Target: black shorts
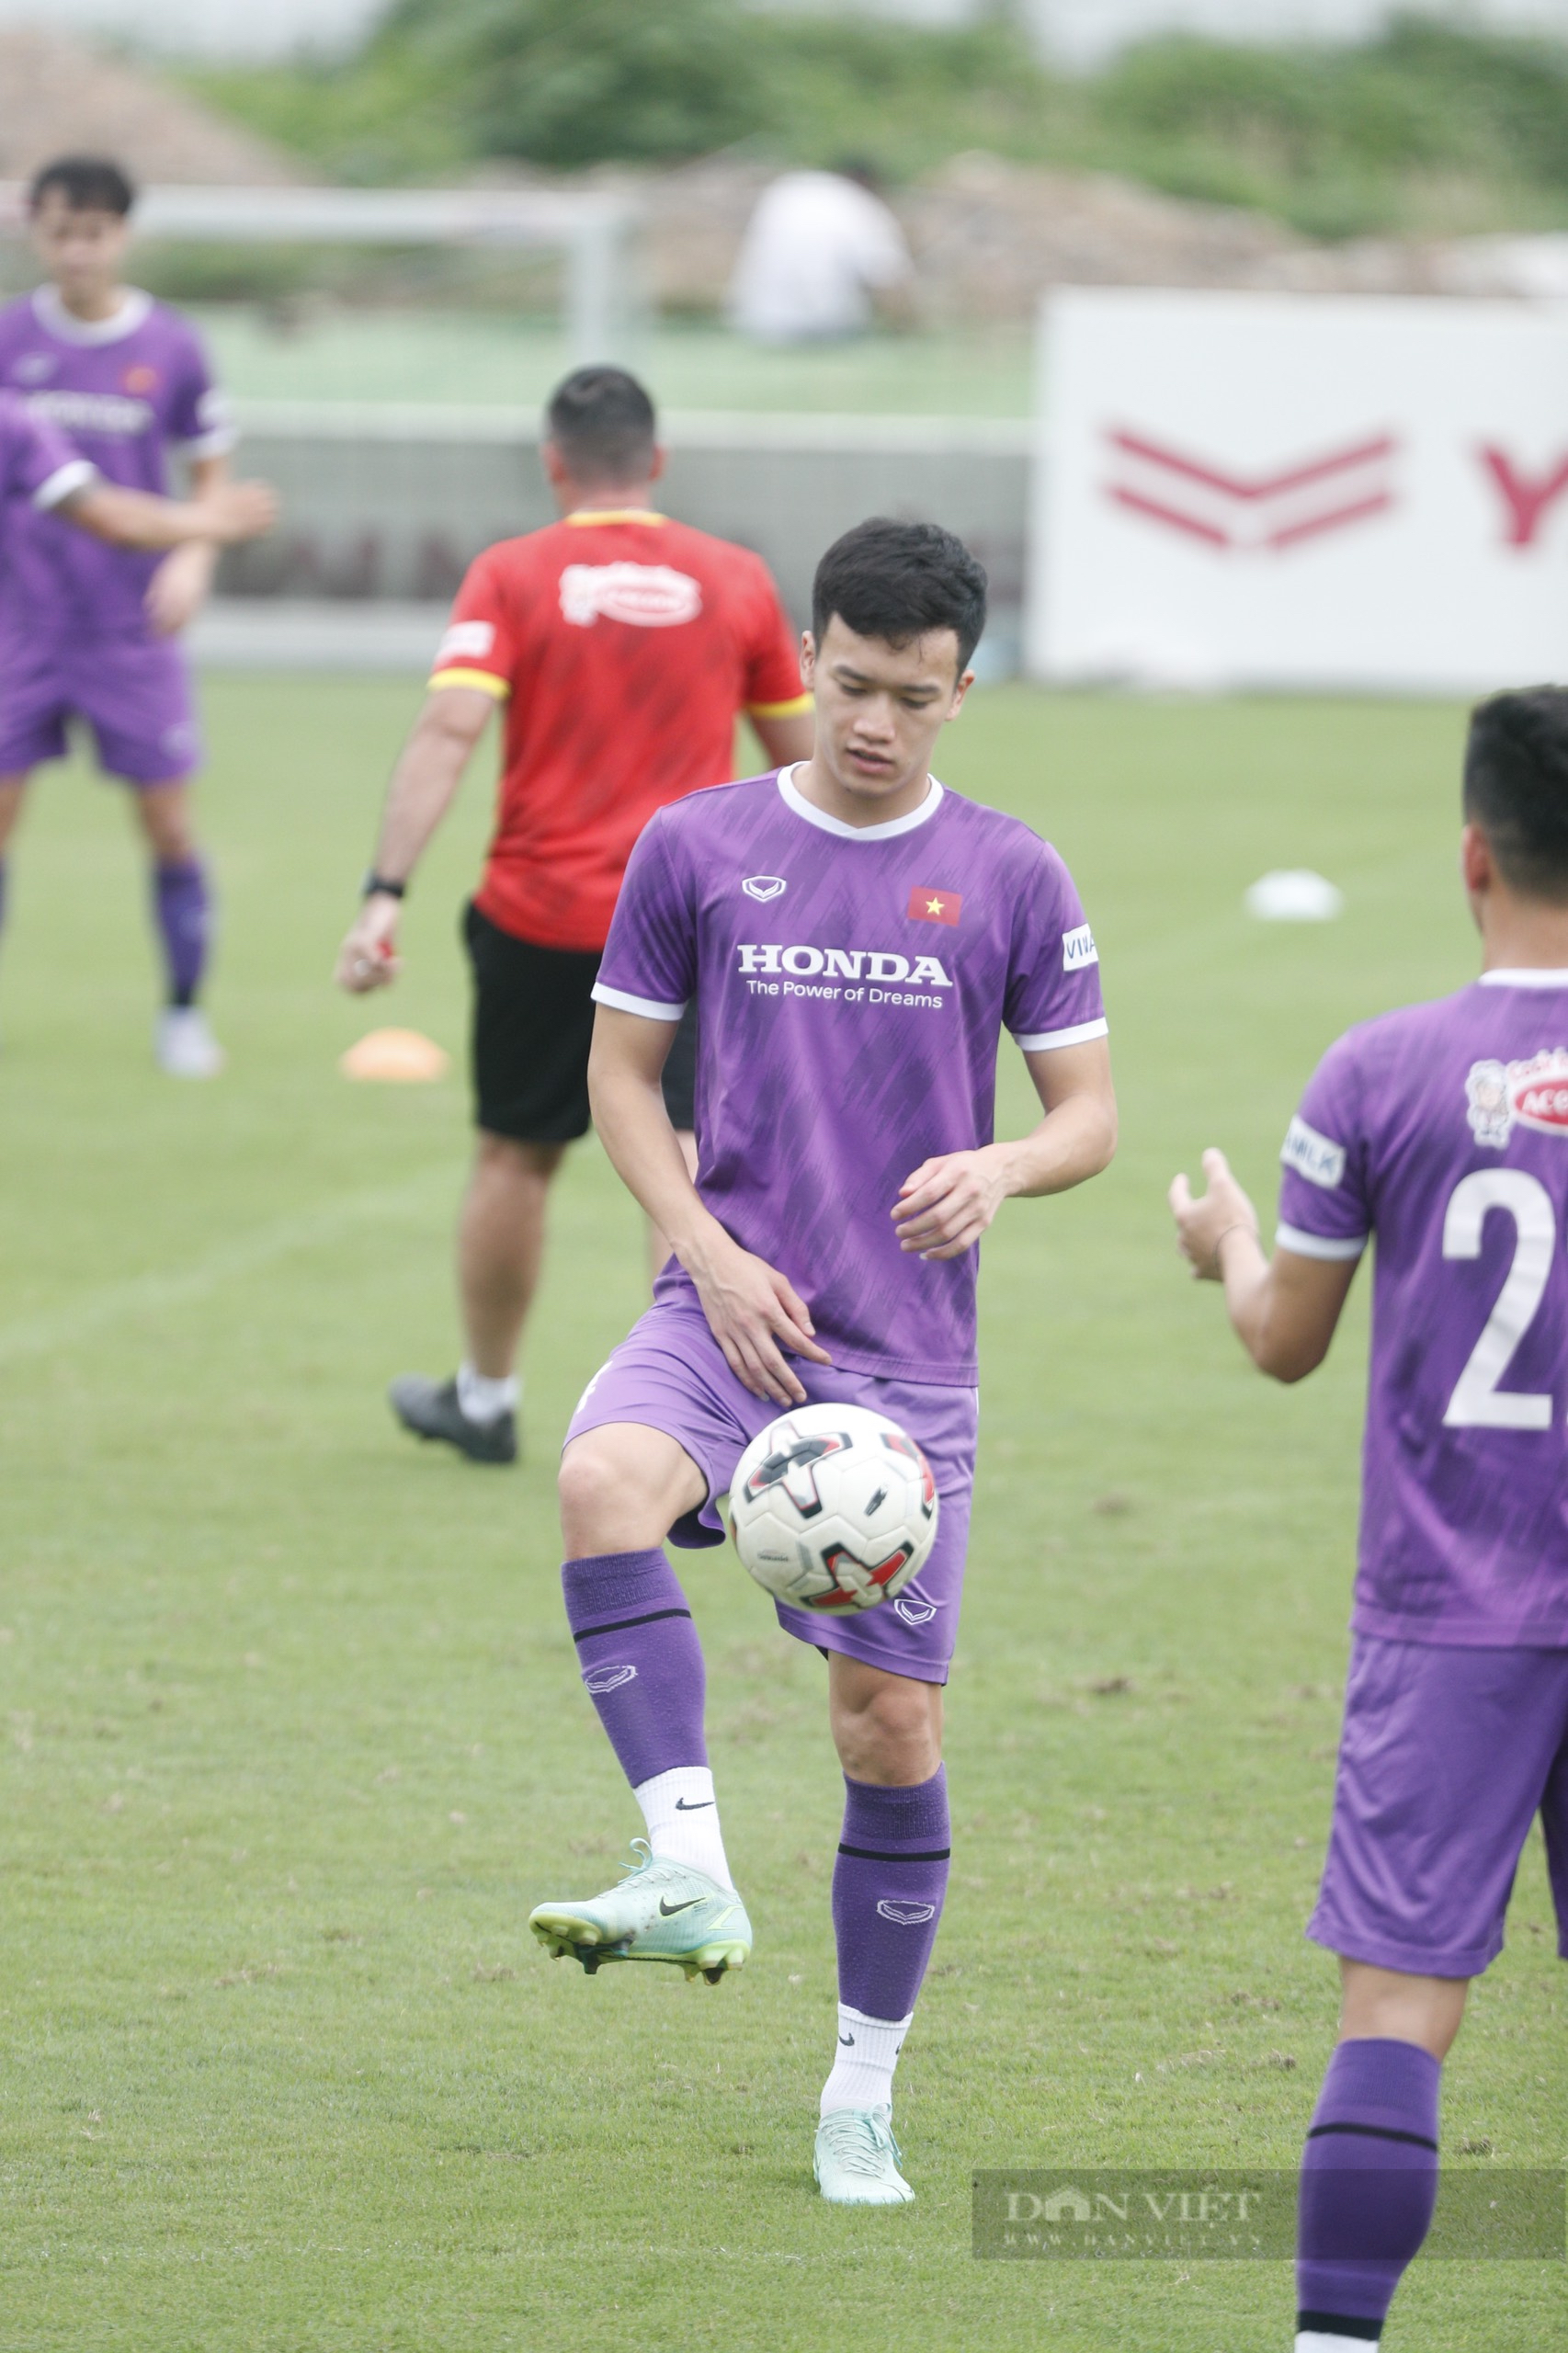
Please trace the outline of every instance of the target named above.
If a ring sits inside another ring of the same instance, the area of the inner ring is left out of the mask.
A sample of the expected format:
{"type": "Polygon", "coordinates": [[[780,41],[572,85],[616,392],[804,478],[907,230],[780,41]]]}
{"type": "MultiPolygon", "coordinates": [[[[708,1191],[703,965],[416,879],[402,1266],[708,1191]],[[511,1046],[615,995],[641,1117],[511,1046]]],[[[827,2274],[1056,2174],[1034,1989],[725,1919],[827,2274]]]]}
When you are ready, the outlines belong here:
{"type": "MultiPolygon", "coordinates": [[[[591,994],[600,962],[599,952],[550,949],[516,937],[497,926],[470,903],[461,927],[474,978],[472,1070],[478,1127],[520,1142],[562,1143],[582,1137],[591,1125],[587,1082],[587,1064],[596,1007],[591,994]]],[[[690,1006],[678,1028],[664,1072],[664,1095],[672,1123],[681,1131],[695,1127],[696,1007],[690,1006]]]]}

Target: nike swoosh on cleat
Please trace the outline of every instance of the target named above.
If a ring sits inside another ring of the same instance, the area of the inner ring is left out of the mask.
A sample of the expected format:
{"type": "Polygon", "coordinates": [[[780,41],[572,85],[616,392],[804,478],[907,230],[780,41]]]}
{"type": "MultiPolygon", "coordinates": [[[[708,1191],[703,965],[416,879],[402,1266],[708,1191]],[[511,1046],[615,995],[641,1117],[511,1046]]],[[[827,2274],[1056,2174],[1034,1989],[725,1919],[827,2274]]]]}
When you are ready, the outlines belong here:
{"type": "Polygon", "coordinates": [[[671,1906],[665,1898],[660,1901],[660,1914],[667,1918],[702,1903],[703,1898],[693,1898],[671,1906]]]}
{"type": "Polygon", "coordinates": [[[689,1803],[683,1800],[676,1800],[675,1811],[690,1811],[704,1810],[717,1802],[713,1801],[699,1802],[689,1803]]]}

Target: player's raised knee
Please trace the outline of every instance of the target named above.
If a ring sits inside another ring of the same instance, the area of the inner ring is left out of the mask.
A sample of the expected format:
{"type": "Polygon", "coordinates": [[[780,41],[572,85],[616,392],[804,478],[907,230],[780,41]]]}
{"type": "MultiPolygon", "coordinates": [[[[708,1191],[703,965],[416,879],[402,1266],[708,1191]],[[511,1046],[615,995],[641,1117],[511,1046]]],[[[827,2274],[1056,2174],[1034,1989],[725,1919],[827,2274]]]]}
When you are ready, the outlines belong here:
{"type": "Polygon", "coordinates": [[[702,1501],[706,1484],[683,1449],[663,1434],[638,1424],[606,1424],[571,1439],[562,1453],[557,1487],[567,1556],[577,1558],[606,1552],[646,1550],[662,1542],[673,1520],[702,1501]]]}

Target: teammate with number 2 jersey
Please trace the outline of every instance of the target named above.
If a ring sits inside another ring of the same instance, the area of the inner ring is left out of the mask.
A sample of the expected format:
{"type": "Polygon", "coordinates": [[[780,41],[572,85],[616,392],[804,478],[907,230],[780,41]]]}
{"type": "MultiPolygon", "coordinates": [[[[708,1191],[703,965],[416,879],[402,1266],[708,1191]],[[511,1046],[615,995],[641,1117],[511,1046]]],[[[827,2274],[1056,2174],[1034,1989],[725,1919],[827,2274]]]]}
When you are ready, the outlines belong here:
{"type": "Polygon", "coordinates": [[[1361,1253],[1376,1238],[1372,1339],[1353,1646],[1329,1854],[1309,1934],[1340,1955],[1345,1994],[1341,2032],[1307,2142],[1301,2209],[1298,2347],[1311,2353],[1375,2342],[1403,2269],[1422,2244],[1436,2199],[1439,2069],[1460,2025],[1468,1984],[1497,1956],[1518,1856],[1535,1814],[1541,1813],[1562,1954],[1568,1959],[1568,690],[1541,689],[1496,697],[1473,716],[1465,771],[1464,880],[1484,949],[1481,979],[1454,996],[1372,1019],[1329,1050],[1288,1130],[1276,1255],[1265,1261],[1251,1205],[1217,1152],[1205,1154],[1209,1193],[1195,1203],[1179,1176],[1171,1193],[1183,1249],[1199,1276],[1223,1281],[1232,1322],[1260,1370],[1293,1381],[1323,1359],[1361,1253]]]}

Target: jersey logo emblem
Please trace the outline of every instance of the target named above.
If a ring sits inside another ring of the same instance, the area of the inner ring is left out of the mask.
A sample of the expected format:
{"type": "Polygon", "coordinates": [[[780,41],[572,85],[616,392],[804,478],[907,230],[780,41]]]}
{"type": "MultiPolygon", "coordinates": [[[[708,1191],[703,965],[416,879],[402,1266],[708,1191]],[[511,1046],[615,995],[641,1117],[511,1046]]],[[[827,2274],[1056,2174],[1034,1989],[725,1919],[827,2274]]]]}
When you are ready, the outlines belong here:
{"type": "Polygon", "coordinates": [[[134,364],[127,368],[122,376],[122,390],[134,394],[148,394],[157,389],[160,380],[158,370],[145,362],[134,364]]]}
{"type": "Polygon", "coordinates": [[[776,876],[757,875],[744,879],[741,886],[744,892],[755,901],[765,904],[781,896],[787,888],[787,879],[776,876]]]}
{"type": "Polygon", "coordinates": [[[1465,1081],[1469,1122],[1479,1144],[1499,1150],[1506,1147],[1514,1125],[1568,1139],[1568,1048],[1559,1047],[1508,1064],[1492,1059],[1472,1064],[1465,1081]]]}
{"type": "Polygon", "coordinates": [[[57,361],[54,355],[41,350],[25,354],[17,360],[12,372],[17,382],[28,384],[37,384],[46,381],[55,371],[57,361]]]}
{"type": "Polygon", "coordinates": [[[626,561],[601,565],[569,564],[562,572],[559,587],[561,611],[567,623],[591,628],[600,617],[642,628],[672,627],[696,620],[702,608],[701,589],[698,581],[667,566],[650,566],[626,561]]]}
{"type": "Polygon", "coordinates": [[[960,922],[962,902],[961,894],[936,887],[916,885],[911,890],[906,913],[907,918],[926,921],[956,927],[960,922]]]}

